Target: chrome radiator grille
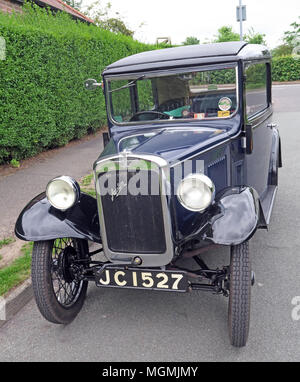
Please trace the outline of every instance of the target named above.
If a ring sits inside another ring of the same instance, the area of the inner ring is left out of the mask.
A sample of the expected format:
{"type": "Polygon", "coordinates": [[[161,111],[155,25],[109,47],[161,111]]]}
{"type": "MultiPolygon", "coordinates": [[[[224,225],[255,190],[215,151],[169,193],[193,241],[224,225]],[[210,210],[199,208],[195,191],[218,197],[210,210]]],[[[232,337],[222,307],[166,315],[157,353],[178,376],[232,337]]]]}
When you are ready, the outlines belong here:
{"type": "Polygon", "coordinates": [[[135,155],[128,152],[122,152],[118,154],[99,159],[94,165],[99,218],[102,242],[105,255],[110,261],[123,262],[132,261],[136,255],[143,259],[143,266],[157,266],[169,264],[174,254],[169,206],[166,191],[168,187],[169,169],[167,162],[161,157],[148,154],[135,155]],[[132,192],[132,182],[136,187],[136,192],[132,192]],[[147,187],[143,186],[146,182],[147,187]]]}
{"type": "MultiPolygon", "coordinates": [[[[117,196],[106,194],[100,189],[102,209],[104,220],[108,248],[114,252],[137,253],[164,253],[166,249],[163,215],[161,199],[161,195],[132,195],[129,193],[117,196]]],[[[134,172],[127,172],[121,175],[119,170],[116,175],[116,189],[120,189],[120,179],[126,177],[126,184],[129,184],[132,177],[137,174],[134,172]]],[[[144,174],[140,174],[142,178],[149,177],[148,183],[150,186],[150,181],[159,174],[148,171],[144,174]]],[[[100,173],[99,177],[106,177],[105,173],[100,173]]],[[[100,184],[106,185],[104,181],[99,181],[100,184]]],[[[150,188],[147,193],[150,193],[150,188]]]]}

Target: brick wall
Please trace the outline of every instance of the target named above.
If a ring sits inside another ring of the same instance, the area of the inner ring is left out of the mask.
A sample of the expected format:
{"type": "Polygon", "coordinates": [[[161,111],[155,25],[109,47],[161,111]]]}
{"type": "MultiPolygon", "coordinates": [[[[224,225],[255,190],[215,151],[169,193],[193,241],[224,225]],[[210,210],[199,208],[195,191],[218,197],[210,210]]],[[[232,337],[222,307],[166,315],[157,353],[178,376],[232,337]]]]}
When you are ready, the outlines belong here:
{"type": "Polygon", "coordinates": [[[7,0],[0,0],[0,10],[4,12],[9,12],[10,14],[13,10],[17,12],[21,12],[22,6],[22,4],[18,2],[7,0]]]}

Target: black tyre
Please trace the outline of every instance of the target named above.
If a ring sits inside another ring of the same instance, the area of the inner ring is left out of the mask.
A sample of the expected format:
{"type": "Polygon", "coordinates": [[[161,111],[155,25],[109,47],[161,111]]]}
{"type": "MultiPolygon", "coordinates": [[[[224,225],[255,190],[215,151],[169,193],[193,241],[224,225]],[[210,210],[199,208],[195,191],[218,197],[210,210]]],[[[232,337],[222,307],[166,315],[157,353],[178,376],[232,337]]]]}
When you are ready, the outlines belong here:
{"type": "Polygon", "coordinates": [[[68,324],[73,320],[82,308],[86,294],[88,282],[76,278],[74,272],[74,265],[77,259],[83,258],[88,252],[88,246],[86,241],[77,239],[67,238],[48,241],[35,242],[33,247],[32,260],[32,282],[35,299],[38,307],[41,313],[48,321],[58,324],[68,324]]]}
{"type": "Polygon", "coordinates": [[[231,247],[230,276],[229,275],[230,282],[229,301],[228,320],[230,341],[233,346],[240,347],[245,346],[248,338],[250,319],[251,284],[251,265],[249,249],[249,243],[248,241],[238,245],[231,247]]]}

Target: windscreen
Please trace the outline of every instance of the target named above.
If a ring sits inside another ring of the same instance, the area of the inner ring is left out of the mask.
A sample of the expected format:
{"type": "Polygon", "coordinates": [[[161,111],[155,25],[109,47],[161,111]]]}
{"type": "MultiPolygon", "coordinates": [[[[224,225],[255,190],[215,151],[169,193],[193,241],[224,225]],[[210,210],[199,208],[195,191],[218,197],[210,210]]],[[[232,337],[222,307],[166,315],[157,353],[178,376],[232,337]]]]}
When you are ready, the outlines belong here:
{"type": "Polygon", "coordinates": [[[223,118],[228,118],[237,110],[236,83],[236,68],[231,66],[218,69],[183,72],[168,74],[160,74],[132,76],[131,78],[119,77],[107,80],[107,85],[108,97],[110,104],[110,118],[115,122],[121,124],[150,122],[155,120],[168,122],[173,120],[192,119],[223,118]]]}

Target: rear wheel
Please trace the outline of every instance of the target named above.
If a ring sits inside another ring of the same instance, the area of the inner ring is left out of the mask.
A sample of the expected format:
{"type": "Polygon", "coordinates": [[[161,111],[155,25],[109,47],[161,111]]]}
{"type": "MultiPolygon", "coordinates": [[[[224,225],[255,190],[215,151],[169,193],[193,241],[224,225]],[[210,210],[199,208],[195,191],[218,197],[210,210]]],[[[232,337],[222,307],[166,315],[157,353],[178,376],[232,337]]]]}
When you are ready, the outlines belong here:
{"type": "Polygon", "coordinates": [[[76,276],[76,270],[78,266],[77,260],[84,258],[88,252],[88,246],[85,240],[69,238],[64,238],[48,241],[35,242],[33,247],[32,260],[32,282],[36,303],[42,315],[50,322],[60,324],[68,324],[73,320],[82,308],[86,294],[88,281],[79,280],[76,276]]]}
{"type": "Polygon", "coordinates": [[[251,284],[251,266],[249,248],[249,243],[248,241],[238,245],[232,246],[231,249],[230,276],[229,275],[230,283],[229,300],[228,321],[230,342],[233,346],[240,347],[245,346],[248,338],[250,319],[251,284]]]}

